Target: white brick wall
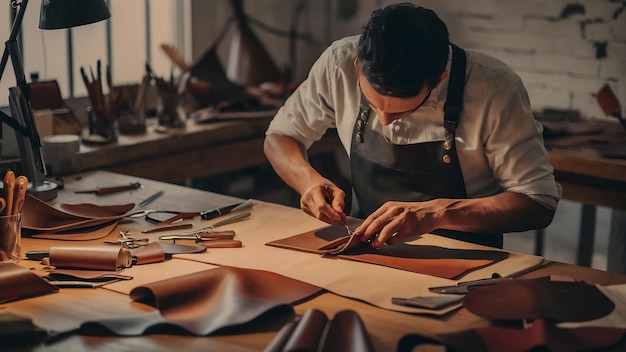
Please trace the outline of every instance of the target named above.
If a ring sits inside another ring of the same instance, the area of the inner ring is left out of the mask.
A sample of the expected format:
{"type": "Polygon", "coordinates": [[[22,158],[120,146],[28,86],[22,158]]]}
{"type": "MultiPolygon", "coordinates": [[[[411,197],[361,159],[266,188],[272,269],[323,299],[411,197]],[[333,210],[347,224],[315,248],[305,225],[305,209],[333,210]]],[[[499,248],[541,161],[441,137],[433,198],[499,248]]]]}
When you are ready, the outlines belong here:
{"type": "MultiPolygon", "coordinates": [[[[507,63],[520,75],[527,86],[534,109],[539,110],[544,108],[579,109],[582,115],[589,118],[604,117],[595,100],[595,94],[606,83],[610,84],[623,106],[626,106],[626,8],[616,20],[614,14],[618,8],[625,6],[623,1],[606,0],[423,0],[412,2],[435,10],[447,24],[453,41],[466,48],[483,51],[507,63]],[[598,59],[594,42],[606,42],[606,57],[598,59]],[[571,8],[584,8],[584,13],[573,13],[565,18],[560,17],[567,6],[571,8]]],[[[312,34],[312,41],[299,43],[297,78],[304,79],[311,65],[330,40],[358,33],[373,9],[400,1],[359,0],[353,18],[339,20],[337,16],[338,0],[307,0],[306,11],[301,17],[300,31],[312,34]],[[330,12],[325,11],[328,5],[332,8],[330,12]]],[[[244,3],[250,14],[262,21],[287,29],[290,22],[289,16],[297,2],[289,0],[258,0],[244,3]]],[[[287,40],[262,34],[262,39],[280,65],[288,64],[287,40]]],[[[195,40],[206,47],[211,43],[212,34],[203,30],[195,40]]],[[[227,2],[219,2],[228,7],[227,2]]],[[[212,21],[213,26],[221,27],[212,21]]]]}

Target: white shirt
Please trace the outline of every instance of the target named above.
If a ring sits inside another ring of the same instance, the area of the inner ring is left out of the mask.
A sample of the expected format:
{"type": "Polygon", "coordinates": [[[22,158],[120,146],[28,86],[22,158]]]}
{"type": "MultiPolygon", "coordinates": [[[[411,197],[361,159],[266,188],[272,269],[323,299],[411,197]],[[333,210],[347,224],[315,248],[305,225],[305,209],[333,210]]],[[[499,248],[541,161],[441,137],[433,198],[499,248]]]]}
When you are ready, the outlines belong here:
{"type": "MultiPolygon", "coordinates": [[[[546,207],[555,209],[561,196],[561,187],[556,181],[543,143],[542,126],[533,117],[528,96],[521,80],[505,63],[479,52],[467,51],[467,60],[463,107],[456,132],[456,147],[468,198],[476,198],[494,195],[503,190],[525,194],[546,207]]],[[[302,143],[307,148],[321,138],[328,128],[336,128],[342,144],[349,156],[353,130],[358,112],[361,93],[358,84],[358,73],[356,62],[358,35],[336,41],[325,50],[313,66],[307,78],[293,94],[289,97],[271,122],[266,134],[280,134],[290,136],[302,143]]],[[[444,140],[443,111],[447,93],[448,81],[447,77],[432,92],[424,105],[410,115],[385,126],[381,125],[375,112],[371,111],[367,126],[395,144],[411,144],[423,142],[444,140]]]]}

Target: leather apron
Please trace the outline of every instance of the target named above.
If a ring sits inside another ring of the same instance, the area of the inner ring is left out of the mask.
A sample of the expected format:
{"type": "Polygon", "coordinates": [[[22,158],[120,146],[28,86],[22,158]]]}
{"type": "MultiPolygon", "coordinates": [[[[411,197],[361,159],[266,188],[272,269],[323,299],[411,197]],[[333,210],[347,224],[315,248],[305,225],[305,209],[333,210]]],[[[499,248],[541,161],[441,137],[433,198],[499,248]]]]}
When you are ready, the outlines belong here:
{"type": "MultiPolygon", "coordinates": [[[[447,198],[462,199],[467,197],[464,181],[456,150],[455,133],[462,107],[465,78],[466,58],[464,50],[452,44],[453,55],[446,103],[444,107],[444,122],[445,136],[443,141],[437,141],[403,145],[392,144],[384,137],[367,127],[370,110],[368,103],[362,97],[359,111],[353,132],[350,157],[352,183],[354,196],[352,216],[363,218],[375,211],[387,201],[425,201],[437,198],[447,198]],[[354,208],[358,204],[358,210],[354,208]]],[[[436,229],[433,233],[469,242],[502,248],[503,240],[501,233],[481,234],[441,229],[436,229]]]]}

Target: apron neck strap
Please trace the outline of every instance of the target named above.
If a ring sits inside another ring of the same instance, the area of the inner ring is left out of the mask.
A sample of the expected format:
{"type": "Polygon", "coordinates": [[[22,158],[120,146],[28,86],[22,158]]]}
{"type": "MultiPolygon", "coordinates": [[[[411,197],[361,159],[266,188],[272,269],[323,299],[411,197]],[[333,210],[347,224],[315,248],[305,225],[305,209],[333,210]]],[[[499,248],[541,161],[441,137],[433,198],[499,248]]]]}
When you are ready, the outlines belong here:
{"type": "Polygon", "coordinates": [[[451,44],[452,50],[452,61],[446,102],[444,106],[444,127],[448,130],[454,131],[458,124],[459,118],[463,103],[463,94],[465,82],[466,60],[466,54],[464,50],[454,44],[451,44]]]}

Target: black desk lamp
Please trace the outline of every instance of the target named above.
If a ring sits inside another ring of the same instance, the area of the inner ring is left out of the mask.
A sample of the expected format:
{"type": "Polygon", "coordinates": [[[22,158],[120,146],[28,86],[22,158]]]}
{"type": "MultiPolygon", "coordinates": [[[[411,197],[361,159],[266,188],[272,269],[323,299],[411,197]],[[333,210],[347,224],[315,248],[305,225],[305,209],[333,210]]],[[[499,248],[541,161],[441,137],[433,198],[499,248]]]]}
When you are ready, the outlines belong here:
{"type": "MultiPolygon", "coordinates": [[[[16,140],[19,148],[23,173],[29,180],[29,193],[45,201],[57,198],[57,185],[45,180],[45,166],[41,151],[41,143],[33,115],[30,99],[30,87],[26,81],[23,64],[16,39],[28,4],[28,0],[11,0],[10,5],[14,8],[20,7],[15,19],[0,62],[0,81],[10,56],[16,79],[16,87],[9,88],[9,101],[12,117],[0,111],[0,120],[14,129],[16,133],[16,140]]],[[[101,21],[110,17],[110,13],[104,0],[42,0],[40,14],[40,20],[39,29],[55,29],[68,28],[101,21]]]]}

